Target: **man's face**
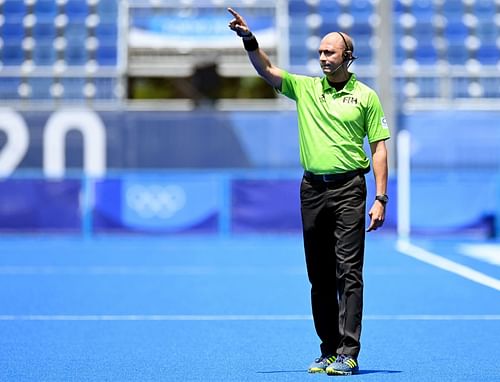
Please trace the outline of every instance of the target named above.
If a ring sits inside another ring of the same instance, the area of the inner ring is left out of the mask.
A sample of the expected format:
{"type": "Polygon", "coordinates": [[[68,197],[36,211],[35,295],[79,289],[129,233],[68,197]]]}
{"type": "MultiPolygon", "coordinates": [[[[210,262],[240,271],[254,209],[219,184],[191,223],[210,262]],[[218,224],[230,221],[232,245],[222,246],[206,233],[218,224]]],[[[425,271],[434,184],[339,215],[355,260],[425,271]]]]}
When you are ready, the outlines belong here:
{"type": "Polygon", "coordinates": [[[321,41],[320,46],[318,50],[319,55],[320,65],[322,69],[325,74],[332,73],[343,63],[343,59],[344,45],[343,41],[339,41],[340,37],[336,38],[338,36],[333,35],[327,36],[321,41]]]}

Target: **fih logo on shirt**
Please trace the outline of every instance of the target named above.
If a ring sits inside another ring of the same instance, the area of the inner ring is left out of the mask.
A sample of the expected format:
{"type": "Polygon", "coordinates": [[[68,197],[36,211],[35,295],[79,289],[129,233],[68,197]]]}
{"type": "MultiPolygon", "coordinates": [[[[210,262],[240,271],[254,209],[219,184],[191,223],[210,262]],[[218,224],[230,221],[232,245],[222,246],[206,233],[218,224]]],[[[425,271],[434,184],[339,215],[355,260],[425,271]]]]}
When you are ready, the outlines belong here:
{"type": "Polygon", "coordinates": [[[350,96],[346,96],[344,97],[343,98],[343,103],[352,104],[357,105],[358,103],[358,102],[357,98],[350,96]]]}

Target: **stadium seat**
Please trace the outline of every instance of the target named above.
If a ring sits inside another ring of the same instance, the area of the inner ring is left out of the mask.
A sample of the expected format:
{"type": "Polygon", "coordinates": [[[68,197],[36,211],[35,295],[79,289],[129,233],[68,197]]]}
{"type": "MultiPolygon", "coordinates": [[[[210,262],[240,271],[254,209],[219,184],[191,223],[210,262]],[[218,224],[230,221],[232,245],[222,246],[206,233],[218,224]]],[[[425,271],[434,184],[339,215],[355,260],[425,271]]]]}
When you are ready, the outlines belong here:
{"type": "Polygon", "coordinates": [[[357,20],[356,20],[351,29],[350,32],[353,36],[354,39],[362,37],[364,38],[369,37],[373,35],[373,29],[370,23],[357,20]]]}
{"type": "Polygon", "coordinates": [[[97,13],[101,18],[103,22],[116,22],[117,20],[118,9],[117,6],[117,1],[115,0],[100,0],[98,4],[97,5],[97,13]]]}
{"type": "Polygon", "coordinates": [[[87,61],[87,54],[84,45],[84,41],[72,40],[68,40],[68,45],[66,48],[64,57],[66,61],[69,66],[83,66],[87,61]]]}
{"type": "Polygon", "coordinates": [[[484,97],[491,98],[499,98],[500,80],[499,78],[482,78],[479,80],[484,89],[484,97]]]}
{"type": "Polygon", "coordinates": [[[38,21],[35,25],[32,30],[33,37],[38,41],[43,40],[49,40],[51,43],[54,38],[55,38],[56,34],[56,29],[54,25],[53,20],[47,22],[46,21],[42,22],[38,21]]]}
{"type": "Polygon", "coordinates": [[[31,87],[31,98],[35,100],[45,100],[51,98],[50,89],[53,82],[52,78],[40,77],[34,77],[29,80],[29,84],[31,87]]]}
{"type": "Polygon", "coordinates": [[[453,92],[452,96],[455,98],[468,98],[469,96],[469,83],[470,81],[466,78],[454,78],[452,82],[452,86],[453,92]]]}
{"type": "Polygon", "coordinates": [[[466,61],[470,56],[470,55],[465,48],[463,44],[464,43],[460,44],[453,43],[455,44],[450,44],[448,48],[447,57],[448,60],[451,65],[464,65],[466,61]]]}
{"type": "Polygon", "coordinates": [[[96,37],[99,39],[104,38],[102,39],[113,40],[117,40],[118,33],[118,29],[116,23],[104,22],[102,22],[97,25],[95,29],[96,37]]]}
{"type": "Polygon", "coordinates": [[[437,60],[438,56],[436,50],[431,41],[425,41],[420,40],[414,53],[415,57],[420,64],[429,65],[435,64],[437,60]]]}
{"type": "Polygon", "coordinates": [[[496,7],[495,1],[487,0],[479,0],[475,2],[474,7],[474,11],[477,16],[481,19],[486,20],[484,19],[489,19],[497,12],[496,7]]]}
{"type": "Polygon", "coordinates": [[[431,20],[433,16],[435,11],[433,3],[431,0],[420,0],[414,2],[411,7],[412,13],[418,20],[423,21],[429,21],[431,20]]]}
{"type": "Polygon", "coordinates": [[[493,21],[489,19],[482,19],[478,26],[475,30],[475,32],[482,43],[495,43],[497,38],[500,36],[500,32],[496,26],[493,21]]]}
{"type": "Polygon", "coordinates": [[[337,31],[340,29],[338,25],[335,20],[328,20],[323,23],[322,24],[317,32],[318,36],[322,37],[329,33],[333,31],[337,31]]]}
{"type": "Polygon", "coordinates": [[[463,3],[461,0],[455,0],[453,1],[444,1],[440,2],[441,4],[441,9],[444,15],[445,14],[447,17],[452,16],[450,17],[456,16],[457,18],[461,18],[461,14],[462,16],[464,12],[465,11],[463,3]]]}
{"type": "Polygon", "coordinates": [[[2,37],[5,41],[7,43],[11,42],[15,43],[19,43],[19,41],[23,38],[25,34],[25,30],[22,24],[23,23],[7,20],[6,21],[1,28],[0,31],[2,37]]]}
{"type": "Polygon", "coordinates": [[[83,0],[68,0],[65,7],[65,11],[67,15],[71,22],[76,21],[80,22],[84,21],[87,16],[89,12],[87,1],[83,0]]]}
{"type": "Polygon", "coordinates": [[[349,10],[350,12],[356,20],[361,21],[368,21],[368,19],[372,16],[374,11],[372,6],[369,1],[363,0],[359,1],[353,1],[352,4],[351,8],[349,10]]]}
{"type": "Polygon", "coordinates": [[[13,23],[18,23],[22,22],[22,20],[26,13],[26,6],[23,0],[5,0],[2,7],[2,13],[7,21],[13,23]]]}
{"type": "Polygon", "coordinates": [[[102,100],[107,100],[116,98],[115,89],[116,79],[112,78],[95,78],[96,92],[95,98],[102,100]]]}
{"type": "Polygon", "coordinates": [[[52,40],[42,40],[38,39],[33,51],[33,60],[36,66],[49,66],[54,64],[56,59],[56,52],[53,47],[53,43],[52,40]]]}
{"type": "Polygon", "coordinates": [[[306,44],[307,39],[310,34],[309,30],[304,17],[292,17],[290,20],[290,33],[289,35],[290,45],[289,49],[290,53],[290,61],[292,65],[306,65],[308,57],[308,50],[306,44]]]}
{"type": "Polygon", "coordinates": [[[307,49],[305,48],[304,44],[291,44],[290,47],[290,59],[291,65],[301,66],[302,65],[306,65],[309,58],[309,53],[307,49]]]}
{"type": "Polygon", "coordinates": [[[419,42],[426,41],[431,42],[433,38],[435,35],[435,31],[432,24],[429,20],[422,20],[424,21],[419,20],[415,25],[415,26],[412,30],[412,34],[419,42]]]}
{"type": "Polygon", "coordinates": [[[19,95],[17,90],[20,83],[20,78],[16,77],[8,77],[4,78],[0,78],[0,98],[4,100],[15,99],[13,100],[18,99],[19,95]]]}
{"type": "Polygon", "coordinates": [[[58,7],[55,0],[37,0],[34,6],[34,14],[36,15],[37,19],[46,21],[54,18],[58,11],[58,7]]]}
{"type": "Polygon", "coordinates": [[[97,57],[97,61],[99,65],[104,66],[116,66],[117,62],[117,47],[115,42],[109,43],[107,44],[105,40],[101,41],[96,53],[97,57]]]}
{"type": "Polygon", "coordinates": [[[324,15],[326,19],[327,19],[332,16],[336,17],[340,12],[342,8],[341,7],[337,2],[333,1],[320,1],[317,8],[319,13],[322,15],[324,15]]]}
{"type": "Polygon", "coordinates": [[[451,43],[458,42],[463,42],[464,38],[470,33],[467,28],[461,20],[449,20],[444,30],[445,36],[449,39],[451,43]]]}
{"type": "Polygon", "coordinates": [[[2,64],[6,66],[17,66],[22,64],[24,60],[24,54],[23,50],[19,47],[19,42],[14,43],[10,42],[4,42],[2,49],[2,64]]]}
{"type": "MultiPolygon", "coordinates": [[[[64,74],[69,78],[61,83],[64,99],[84,99],[83,87],[89,83],[95,84],[96,97],[116,99],[114,89],[117,78],[91,78],[90,82],[83,81],[80,71],[92,60],[100,67],[118,67],[118,28],[119,0],[69,0],[65,1],[47,0],[38,0],[30,2],[22,0],[0,0],[0,65],[19,69],[28,60],[33,60],[34,72],[29,72],[28,77],[33,77],[20,93],[27,94],[27,88],[33,99],[51,98],[49,89],[53,81],[47,78],[36,79],[36,71],[41,67],[46,72],[48,67],[56,64],[60,51],[69,70],[64,74]],[[34,44],[22,44],[30,35],[34,38],[34,44]],[[54,42],[59,34],[64,36],[55,47],[54,42]],[[73,81],[70,73],[74,73],[73,81]]],[[[433,65],[444,63],[466,67],[467,60],[474,59],[491,71],[500,64],[500,34],[498,0],[467,0],[446,1],[424,0],[393,0],[393,48],[395,65],[401,67],[409,58],[427,70],[433,65]]],[[[373,26],[374,2],[370,0],[289,0],[289,59],[291,71],[307,72],[317,60],[315,42],[325,34],[338,30],[344,31],[353,36],[355,44],[356,66],[374,65],[373,26]]],[[[453,97],[476,97],[479,93],[486,97],[500,97],[500,87],[497,81],[458,79],[452,83],[453,97]]],[[[417,97],[430,98],[438,94],[437,78],[418,77],[398,83],[405,88],[398,93],[399,97],[418,93],[417,97]]],[[[18,98],[19,79],[12,79],[0,71],[0,96],[18,98]],[[15,90],[8,92],[6,83],[15,90]]],[[[130,20],[147,23],[149,19],[142,19],[136,15],[130,20]]],[[[93,87],[87,86],[87,95],[93,93],[93,87]]]]}
{"type": "Polygon", "coordinates": [[[304,16],[310,13],[310,6],[303,0],[289,0],[289,10],[290,16],[304,16]]]}
{"type": "Polygon", "coordinates": [[[71,43],[78,44],[83,46],[84,41],[88,34],[86,26],[84,22],[70,22],[64,31],[64,36],[69,40],[71,40],[71,43]]]}
{"type": "Polygon", "coordinates": [[[500,51],[496,44],[487,44],[483,43],[476,53],[476,57],[482,64],[491,65],[496,65],[500,59],[500,51]]]}
{"type": "Polygon", "coordinates": [[[354,50],[354,55],[359,58],[356,62],[359,64],[368,65],[372,64],[373,58],[373,49],[369,40],[363,39],[358,38],[355,42],[356,44],[354,50]]]}
{"type": "Polygon", "coordinates": [[[85,79],[80,77],[66,77],[61,79],[61,83],[65,90],[64,94],[64,98],[70,100],[80,100],[84,98],[83,90],[85,83],[85,79]]]}
{"type": "Polygon", "coordinates": [[[395,53],[394,60],[395,64],[400,65],[403,63],[406,58],[408,58],[408,51],[404,50],[402,46],[398,44],[395,48],[395,53]]]}

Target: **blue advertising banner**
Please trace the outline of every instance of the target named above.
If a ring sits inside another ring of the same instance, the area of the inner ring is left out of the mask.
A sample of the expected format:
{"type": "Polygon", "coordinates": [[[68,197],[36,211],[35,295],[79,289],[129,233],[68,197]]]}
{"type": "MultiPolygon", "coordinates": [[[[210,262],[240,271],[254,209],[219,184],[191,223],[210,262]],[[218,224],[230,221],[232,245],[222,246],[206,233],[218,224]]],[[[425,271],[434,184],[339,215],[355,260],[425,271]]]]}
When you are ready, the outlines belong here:
{"type": "Polygon", "coordinates": [[[217,233],[219,226],[219,218],[222,201],[220,197],[221,193],[219,182],[212,176],[195,175],[191,178],[179,177],[141,177],[125,176],[120,179],[109,179],[97,182],[95,189],[94,230],[98,232],[122,230],[127,231],[156,233],[169,232],[180,232],[217,233]]]}
{"type": "MultiPolygon", "coordinates": [[[[177,172],[165,175],[126,174],[100,179],[77,179],[53,180],[38,178],[6,179],[0,182],[0,232],[17,232],[124,233],[197,233],[218,234],[301,233],[299,188],[301,175],[287,174],[253,173],[251,178],[245,178],[245,172],[228,173],[209,172],[205,173],[177,172]]],[[[448,180],[445,184],[441,173],[415,174],[412,185],[412,208],[411,225],[414,233],[435,234],[463,232],[491,235],[494,228],[494,214],[498,184],[484,181],[483,173],[465,174],[454,183],[448,180]],[[452,207],[468,196],[472,185],[482,184],[480,196],[473,198],[458,212],[452,207]],[[454,194],[449,193],[448,184],[456,184],[454,194]],[[470,185],[463,188],[462,183],[470,185]]],[[[383,232],[392,232],[396,228],[398,196],[396,190],[396,179],[391,177],[388,184],[389,201],[383,232]]],[[[368,173],[367,178],[367,214],[372,204],[375,196],[373,173],[368,173]]]]}
{"type": "Polygon", "coordinates": [[[80,194],[81,180],[69,180],[55,181],[40,179],[7,179],[0,182],[0,230],[5,231],[45,232],[50,231],[79,232],[81,228],[80,194]]]}
{"type": "Polygon", "coordinates": [[[300,179],[295,180],[283,179],[275,180],[254,179],[250,180],[234,180],[232,184],[232,214],[231,219],[233,233],[254,233],[301,232],[301,224],[299,195],[300,179]]]}
{"type": "MultiPolygon", "coordinates": [[[[95,224],[97,230],[123,229],[168,232],[211,232],[216,230],[246,232],[293,230],[298,228],[295,209],[286,206],[285,202],[296,203],[293,195],[298,191],[287,186],[276,174],[283,170],[300,172],[296,111],[274,111],[247,112],[203,110],[181,111],[96,110],[89,108],[64,106],[55,110],[19,111],[12,108],[0,108],[0,175],[2,182],[0,229],[36,230],[41,229],[76,229],[80,224],[78,195],[80,180],[68,180],[67,175],[96,178],[95,196],[88,194],[96,203],[92,221],[85,220],[86,228],[95,224]],[[198,178],[189,181],[202,181],[203,185],[181,184],[189,199],[183,208],[174,213],[165,209],[183,200],[179,190],[162,183],[159,190],[148,183],[141,188],[124,176],[114,177],[109,174],[142,174],[144,169],[159,176],[166,171],[185,175],[195,171],[214,174],[210,180],[198,178]],[[192,196],[197,186],[205,190],[208,196],[229,179],[236,182],[231,190],[219,196],[218,207],[207,201],[207,210],[202,209],[202,202],[192,196]],[[139,188],[141,197],[150,194],[148,207],[140,211],[137,206],[144,202],[136,195],[139,188]],[[257,173],[256,182],[239,183],[246,173],[257,173]],[[37,174],[29,183],[25,172],[37,174]],[[41,181],[41,177],[61,181],[53,183],[41,181]],[[62,193],[60,197],[50,197],[57,190],[62,193]],[[227,203],[236,209],[231,216],[227,203]],[[37,210],[35,200],[40,201],[41,211],[37,210]],[[224,180],[215,178],[225,171],[224,180]],[[219,215],[221,204],[224,212],[222,220],[219,215]],[[267,183],[272,177],[276,182],[271,185],[267,183]],[[280,215],[285,221],[277,222],[280,215]]],[[[414,232],[446,232],[474,227],[492,227],[499,210],[498,201],[499,131],[495,127],[500,114],[496,112],[413,113],[402,116],[401,124],[406,125],[412,136],[411,161],[411,225],[414,232]],[[471,125],[475,126],[474,141],[466,138],[471,125]],[[468,202],[460,209],[453,208],[466,196],[468,202]]],[[[386,228],[393,228],[396,224],[397,195],[394,176],[389,183],[390,202],[388,206],[386,228]]],[[[368,174],[368,202],[372,201],[373,174],[368,174]]],[[[295,174],[287,178],[293,183],[295,174]]]]}
{"type": "MultiPolygon", "coordinates": [[[[300,168],[296,111],[227,112],[202,110],[189,112],[137,111],[99,111],[90,109],[62,107],[54,111],[19,111],[0,107],[0,147],[3,155],[0,167],[3,176],[14,174],[17,169],[36,169],[49,173],[62,167],[70,169],[83,169],[89,175],[88,167],[101,170],[122,170],[181,168],[220,169],[224,168],[267,169],[300,168]],[[52,152],[56,154],[43,158],[52,152]]],[[[496,112],[455,113],[414,113],[402,117],[401,125],[406,125],[412,136],[412,167],[428,169],[480,168],[491,169],[493,174],[500,164],[500,131],[496,128],[500,113],[496,112]],[[474,144],[467,140],[469,127],[475,125],[474,144]],[[444,146],[439,143],[444,140],[450,143],[444,146]]]]}
{"type": "Polygon", "coordinates": [[[500,111],[472,111],[454,110],[452,111],[422,111],[408,112],[403,116],[405,129],[411,133],[412,144],[411,153],[412,167],[428,169],[500,169],[500,131],[498,121],[500,117],[500,111]]]}
{"type": "MultiPolygon", "coordinates": [[[[232,212],[231,219],[233,233],[274,233],[301,232],[300,199],[300,178],[296,179],[259,179],[245,180],[237,179],[233,180],[231,189],[232,199],[232,212]]],[[[396,181],[391,178],[388,183],[388,193],[391,197],[390,203],[387,205],[385,229],[396,229],[397,204],[396,181]]],[[[375,192],[373,174],[366,174],[367,183],[367,215],[375,199],[375,192]]],[[[367,225],[370,220],[367,216],[367,225]]]]}
{"type": "Polygon", "coordinates": [[[187,168],[213,169],[232,168],[292,167],[298,166],[298,143],[295,118],[292,112],[273,113],[269,112],[257,113],[250,119],[247,112],[241,116],[236,113],[203,111],[197,112],[127,111],[100,111],[85,109],[62,108],[56,111],[18,111],[0,108],[0,133],[0,141],[5,163],[0,168],[3,175],[15,174],[18,169],[32,169],[41,170],[46,174],[60,173],[60,169],[76,169],[92,176],[90,168],[96,168],[100,174],[109,170],[121,170],[187,168]]]}

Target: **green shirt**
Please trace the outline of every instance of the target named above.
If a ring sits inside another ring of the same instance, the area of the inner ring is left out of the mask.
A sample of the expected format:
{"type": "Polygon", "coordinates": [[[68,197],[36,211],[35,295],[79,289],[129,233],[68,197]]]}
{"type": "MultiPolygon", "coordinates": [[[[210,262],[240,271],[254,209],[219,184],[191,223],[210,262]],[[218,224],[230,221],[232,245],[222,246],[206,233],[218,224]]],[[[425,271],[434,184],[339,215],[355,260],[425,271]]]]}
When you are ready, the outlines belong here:
{"type": "Polygon", "coordinates": [[[343,89],[337,92],[329,83],[326,77],[322,78],[296,75],[283,71],[281,93],[296,101],[299,131],[300,157],[303,168],[316,174],[339,173],[359,169],[368,169],[370,162],[363,148],[364,138],[367,136],[370,143],[390,138],[390,133],[380,101],[375,91],[356,79],[353,73],[343,89]]]}

